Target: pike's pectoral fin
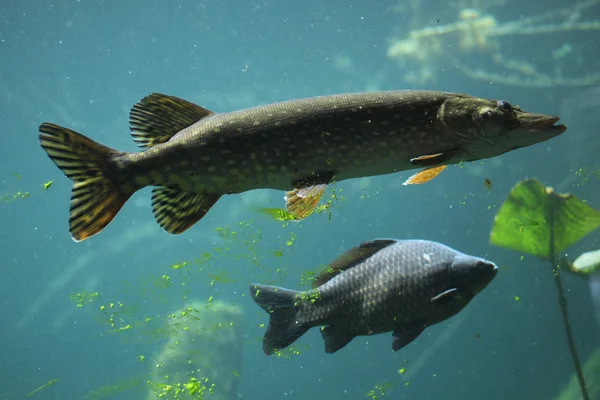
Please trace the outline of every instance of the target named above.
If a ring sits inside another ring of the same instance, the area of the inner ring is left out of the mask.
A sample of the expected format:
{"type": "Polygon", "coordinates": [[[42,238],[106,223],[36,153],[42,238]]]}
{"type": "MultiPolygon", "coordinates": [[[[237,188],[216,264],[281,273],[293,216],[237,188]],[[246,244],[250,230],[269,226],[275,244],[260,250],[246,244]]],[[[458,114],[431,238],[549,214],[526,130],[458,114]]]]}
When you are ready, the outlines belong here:
{"type": "Polygon", "coordinates": [[[332,172],[323,172],[307,178],[299,180],[293,183],[294,189],[286,193],[284,198],[286,202],[286,209],[288,213],[294,216],[294,221],[298,221],[303,219],[313,213],[327,187],[335,174],[332,172]]]}
{"type": "Polygon", "coordinates": [[[155,219],[164,230],[172,234],[179,234],[184,232],[202,218],[219,199],[221,195],[203,194],[198,194],[174,188],[162,187],[153,188],[152,195],[152,206],[155,219]]]}
{"type": "Polygon", "coordinates": [[[324,340],[325,344],[325,349],[326,353],[333,353],[339,350],[347,345],[354,337],[345,330],[343,326],[326,326],[321,328],[321,334],[324,340]]]}
{"type": "Polygon", "coordinates": [[[438,176],[447,166],[445,165],[441,165],[436,167],[427,168],[413,175],[404,182],[403,181],[403,185],[418,184],[422,184],[428,182],[438,176]]]}
{"type": "Polygon", "coordinates": [[[411,159],[410,161],[412,165],[419,166],[435,166],[448,161],[458,152],[458,149],[454,149],[446,152],[428,155],[424,155],[417,157],[411,159]]]}
{"type": "Polygon", "coordinates": [[[130,127],[134,141],[141,147],[149,147],[169,141],[173,136],[183,129],[214,113],[214,112],[200,106],[177,97],[157,93],[153,93],[141,100],[132,107],[129,119],[130,127]]]}
{"type": "Polygon", "coordinates": [[[397,351],[404,347],[410,343],[414,340],[422,333],[425,328],[424,323],[414,323],[402,327],[397,329],[393,332],[393,336],[392,347],[393,351],[397,351]]]}

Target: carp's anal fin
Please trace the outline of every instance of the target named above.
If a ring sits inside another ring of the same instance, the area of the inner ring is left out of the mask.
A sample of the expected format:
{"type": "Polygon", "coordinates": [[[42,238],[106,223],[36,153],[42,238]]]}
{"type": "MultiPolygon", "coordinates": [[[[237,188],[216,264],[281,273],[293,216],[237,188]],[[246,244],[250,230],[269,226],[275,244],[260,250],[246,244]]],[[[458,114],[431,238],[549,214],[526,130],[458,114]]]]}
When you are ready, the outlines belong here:
{"type": "Polygon", "coordinates": [[[393,351],[397,351],[409,344],[421,334],[425,328],[424,324],[420,323],[415,323],[413,324],[407,325],[395,330],[393,333],[393,337],[392,346],[393,351]]]}
{"type": "Polygon", "coordinates": [[[286,210],[295,217],[295,221],[301,220],[313,213],[321,198],[325,191],[327,186],[333,178],[334,173],[330,171],[326,172],[318,173],[310,177],[293,182],[294,189],[286,192],[284,197],[286,204],[286,210]]]}
{"type": "Polygon", "coordinates": [[[177,97],[157,93],[153,93],[141,100],[132,107],[129,118],[130,128],[134,141],[141,147],[149,147],[169,141],[174,135],[205,117],[215,113],[200,106],[177,97]]]}
{"type": "Polygon", "coordinates": [[[354,337],[354,336],[346,332],[343,325],[341,326],[326,326],[321,328],[321,333],[325,343],[325,349],[326,353],[333,353],[339,350],[347,345],[354,337]]]}
{"type": "Polygon", "coordinates": [[[315,279],[312,284],[313,288],[316,288],[322,285],[337,275],[360,263],[388,246],[398,242],[398,240],[392,239],[375,239],[377,240],[367,241],[362,243],[341,255],[327,266],[315,279]]]}
{"type": "Polygon", "coordinates": [[[221,195],[203,194],[198,194],[174,188],[162,187],[153,188],[152,195],[152,208],[156,220],[163,229],[172,234],[179,234],[184,232],[202,218],[219,199],[221,195]]]}
{"type": "Polygon", "coordinates": [[[403,181],[403,185],[418,184],[422,184],[428,182],[433,179],[441,173],[447,166],[445,165],[441,165],[436,167],[427,168],[413,175],[404,182],[403,181]]]}

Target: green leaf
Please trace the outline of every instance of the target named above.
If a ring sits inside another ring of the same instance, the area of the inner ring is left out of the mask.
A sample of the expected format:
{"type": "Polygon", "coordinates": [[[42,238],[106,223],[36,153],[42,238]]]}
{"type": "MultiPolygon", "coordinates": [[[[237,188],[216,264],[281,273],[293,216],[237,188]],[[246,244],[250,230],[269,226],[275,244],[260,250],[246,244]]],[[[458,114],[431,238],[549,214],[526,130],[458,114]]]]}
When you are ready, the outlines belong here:
{"type": "Polygon", "coordinates": [[[531,254],[543,258],[549,258],[551,251],[551,221],[553,221],[554,233],[554,252],[558,253],[563,251],[600,226],[600,211],[589,206],[572,194],[560,194],[534,179],[527,179],[520,182],[512,189],[495,218],[494,224],[490,237],[491,244],[531,254]]]}

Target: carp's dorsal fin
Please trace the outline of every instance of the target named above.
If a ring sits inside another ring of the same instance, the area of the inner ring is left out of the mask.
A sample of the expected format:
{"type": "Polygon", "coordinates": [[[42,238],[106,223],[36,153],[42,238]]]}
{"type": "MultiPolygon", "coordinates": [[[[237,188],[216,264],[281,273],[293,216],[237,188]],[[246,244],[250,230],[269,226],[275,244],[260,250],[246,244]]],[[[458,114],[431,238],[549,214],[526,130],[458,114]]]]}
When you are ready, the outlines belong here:
{"type": "Polygon", "coordinates": [[[433,154],[429,155],[424,155],[410,159],[410,164],[417,166],[433,166],[449,161],[458,151],[458,149],[453,149],[446,152],[433,154]]]}
{"type": "Polygon", "coordinates": [[[328,185],[333,178],[334,174],[331,170],[325,172],[317,173],[310,177],[293,182],[294,189],[286,192],[284,199],[286,203],[286,211],[294,217],[292,220],[297,221],[301,220],[313,213],[328,185]]]}
{"type": "Polygon", "coordinates": [[[447,166],[445,165],[441,165],[436,167],[427,168],[413,175],[404,182],[403,181],[403,185],[420,184],[428,182],[434,178],[442,172],[447,166]]]}
{"type": "Polygon", "coordinates": [[[174,188],[162,187],[155,187],[152,192],[152,209],[157,222],[166,231],[172,234],[178,234],[182,233],[200,220],[219,199],[220,195],[197,194],[174,188]]]}
{"type": "Polygon", "coordinates": [[[157,93],[153,93],[141,100],[132,107],[129,119],[130,127],[134,141],[141,147],[149,147],[166,142],[181,130],[197,122],[201,119],[214,113],[214,112],[190,102],[177,97],[157,93]]]}
{"type": "Polygon", "coordinates": [[[398,242],[396,239],[377,239],[370,241],[364,242],[346,252],[340,256],[331,263],[317,276],[313,282],[313,288],[316,288],[322,285],[337,275],[353,267],[388,246],[398,242]]]}

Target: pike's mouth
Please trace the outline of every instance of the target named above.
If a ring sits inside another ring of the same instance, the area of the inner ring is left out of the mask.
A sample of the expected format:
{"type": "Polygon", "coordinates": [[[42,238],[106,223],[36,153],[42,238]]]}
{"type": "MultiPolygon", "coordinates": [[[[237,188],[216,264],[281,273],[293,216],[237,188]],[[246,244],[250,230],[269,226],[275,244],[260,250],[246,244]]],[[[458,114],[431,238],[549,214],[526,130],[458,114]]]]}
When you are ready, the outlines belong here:
{"type": "Polygon", "coordinates": [[[556,124],[561,118],[557,116],[537,115],[532,118],[527,118],[526,124],[532,129],[537,130],[551,131],[558,134],[565,132],[568,127],[564,124],[556,124]]]}
{"type": "Polygon", "coordinates": [[[557,123],[560,119],[560,117],[556,116],[551,116],[546,119],[546,121],[542,123],[541,128],[556,130],[560,130],[564,132],[567,128],[565,124],[557,124],[557,123]]]}

